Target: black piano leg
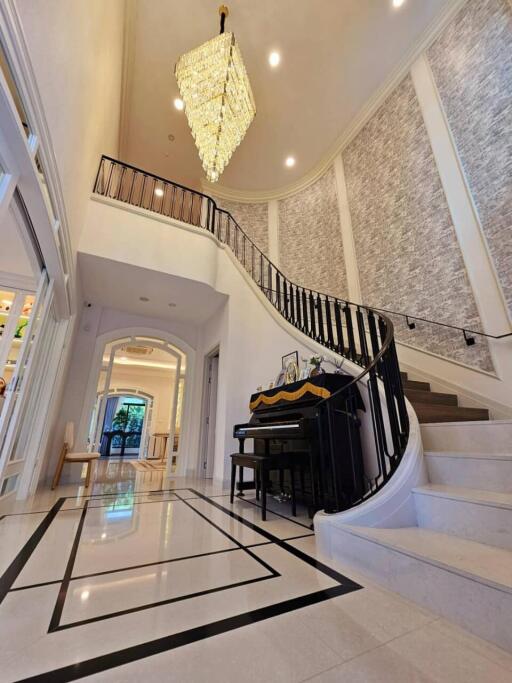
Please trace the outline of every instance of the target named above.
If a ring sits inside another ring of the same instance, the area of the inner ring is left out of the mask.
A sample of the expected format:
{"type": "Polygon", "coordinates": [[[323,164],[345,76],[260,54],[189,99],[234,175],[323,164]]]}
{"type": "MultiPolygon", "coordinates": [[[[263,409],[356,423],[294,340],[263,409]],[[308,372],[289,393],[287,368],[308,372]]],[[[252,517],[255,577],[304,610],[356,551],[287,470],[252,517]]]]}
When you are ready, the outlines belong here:
{"type": "Polygon", "coordinates": [[[262,521],[266,521],[266,514],[267,492],[267,472],[263,467],[260,473],[261,481],[261,495],[262,499],[261,510],[261,517],[262,521]]]}
{"type": "Polygon", "coordinates": [[[296,511],[296,501],[295,478],[295,469],[293,465],[291,465],[290,468],[291,489],[292,505],[292,516],[296,517],[297,516],[296,511]]]}
{"type": "Polygon", "coordinates": [[[238,496],[240,497],[244,497],[245,495],[243,489],[243,472],[244,468],[241,466],[239,466],[239,491],[238,496]]]}
{"type": "Polygon", "coordinates": [[[255,470],[256,490],[256,501],[260,501],[260,470],[258,466],[255,470]]]}
{"type": "Polygon", "coordinates": [[[232,463],[231,468],[231,475],[230,496],[230,503],[233,504],[234,502],[235,483],[236,481],[236,464],[232,463]]]}

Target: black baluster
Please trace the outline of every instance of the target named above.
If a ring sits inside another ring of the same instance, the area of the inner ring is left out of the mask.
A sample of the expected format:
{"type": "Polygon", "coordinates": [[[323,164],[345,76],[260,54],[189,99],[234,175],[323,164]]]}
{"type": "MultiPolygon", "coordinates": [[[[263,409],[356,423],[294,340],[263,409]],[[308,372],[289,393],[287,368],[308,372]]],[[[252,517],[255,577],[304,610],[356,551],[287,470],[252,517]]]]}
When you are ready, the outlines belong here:
{"type": "Polygon", "coordinates": [[[143,180],[141,188],[141,192],[139,206],[145,209],[144,204],[144,195],[146,182],[147,178],[146,174],[143,174],[143,180]]]}
{"type": "Polygon", "coordinates": [[[116,199],[122,201],[121,197],[123,180],[126,171],[126,167],[123,167],[121,173],[116,199]]]}
{"type": "Polygon", "coordinates": [[[128,197],[128,203],[132,204],[132,197],[135,181],[138,174],[134,171],[131,171],[132,175],[132,180],[128,197]]]}
{"type": "Polygon", "coordinates": [[[296,325],[298,329],[302,330],[303,328],[302,324],[301,305],[301,298],[298,286],[295,289],[295,298],[296,308],[295,306],[296,314],[296,325]]]}
{"type": "Polygon", "coordinates": [[[290,315],[290,319],[293,324],[296,325],[295,308],[295,292],[294,294],[293,284],[290,283],[289,288],[290,305],[289,309],[290,315]]]}
{"type": "Polygon", "coordinates": [[[280,278],[279,273],[280,272],[276,271],[276,295],[277,307],[280,312],[281,310],[281,302],[280,283],[280,278]]]}
{"type": "Polygon", "coordinates": [[[309,301],[310,323],[310,336],[314,339],[316,339],[316,328],[315,307],[315,303],[313,294],[310,290],[309,297],[309,301]]]}
{"type": "Polygon", "coordinates": [[[352,318],[352,313],[349,305],[346,304],[343,310],[344,310],[345,320],[347,329],[348,347],[348,357],[355,362],[358,362],[356,345],[355,344],[353,325],[352,318]]]}
{"type": "Polygon", "coordinates": [[[154,200],[156,195],[155,196],[156,182],[157,182],[155,178],[153,178],[153,186],[151,194],[151,198],[149,208],[150,211],[154,210],[153,209],[154,200]]]}
{"type": "Polygon", "coordinates": [[[361,359],[361,363],[365,368],[369,363],[369,359],[367,343],[366,336],[366,332],[364,322],[364,317],[358,305],[356,312],[356,317],[358,329],[359,337],[361,359]]]}
{"type": "Polygon", "coordinates": [[[334,307],[337,338],[337,350],[340,354],[345,355],[344,341],[342,321],[341,316],[340,302],[336,299],[334,307]]]}
{"type": "Polygon", "coordinates": [[[331,309],[331,305],[330,301],[328,297],[326,297],[325,302],[326,319],[327,337],[328,344],[331,349],[334,349],[335,346],[334,341],[332,320],[331,309]]]}
{"type": "Polygon", "coordinates": [[[114,171],[114,167],[116,166],[115,162],[109,162],[111,163],[109,176],[108,178],[105,196],[109,196],[111,182],[112,180],[112,176],[114,171]]]}
{"type": "Polygon", "coordinates": [[[284,316],[287,320],[289,317],[289,311],[288,290],[288,285],[287,281],[284,277],[283,280],[283,289],[284,311],[284,316]]]}
{"type": "Polygon", "coordinates": [[[307,334],[310,326],[308,318],[308,304],[307,297],[306,293],[304,289],[302,289],[302,294],[301,298],[302,300],[302,306],[303,328],[303,332],[307,334]]]}
{"type": "Polygon", "coordinates": [[[325,339],[324,317],[323,315],[323,302],[319,294],[317,294],[316,301],[317,314],[318,320],[319,341],[324,345],[325,339]]]}

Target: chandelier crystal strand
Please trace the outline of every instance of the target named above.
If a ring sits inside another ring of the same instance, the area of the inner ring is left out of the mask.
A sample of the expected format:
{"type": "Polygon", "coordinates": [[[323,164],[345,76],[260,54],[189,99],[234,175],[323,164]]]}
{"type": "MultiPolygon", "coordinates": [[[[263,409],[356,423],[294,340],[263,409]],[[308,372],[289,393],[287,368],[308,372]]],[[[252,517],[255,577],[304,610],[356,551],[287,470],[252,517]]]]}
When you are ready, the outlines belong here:
{"type": "MultiPolygon", "coordinates": [[[[222,33],[179,58],[175,68],[175,73],[180,93],[185,105],[185,111],[207,178],[211,182],[217,181],[228,163],[234,151],[242,141],[256,113],[253,95],[241,53],[233,33],[222,33]]],[[[220,7],[221,16],[227,16],[227,8],[220,7]]],[[[224,27],[221,21],[221,32],[224,27]]]]}

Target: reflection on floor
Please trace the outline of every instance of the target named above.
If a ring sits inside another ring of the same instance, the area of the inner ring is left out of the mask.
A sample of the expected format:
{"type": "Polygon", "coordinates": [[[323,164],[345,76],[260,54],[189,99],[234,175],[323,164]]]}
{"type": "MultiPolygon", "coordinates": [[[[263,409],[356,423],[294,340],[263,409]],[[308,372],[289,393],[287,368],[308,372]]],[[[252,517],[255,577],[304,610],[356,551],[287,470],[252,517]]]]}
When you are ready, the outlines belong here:
{"type": "Polygon", "coordinates": [[[0,617],[1,681],[68,681],[83,678],[100,681],[345,681],[356,682],[443,681],[512,681],[512,656],[396,596],[373,586],[346,568],[333,566],[320,558],[305,514],[290,520],[288,504],[271,500],[268,521],[263,523],[251,493],[230,506],[227,492],[209,480],[166,479],[161,471],[138,473],[129,463],[100,463],[98,477],[90,492],[72,486],[40,491],[30,504],[12,503],[0,512],[0,617]]]}

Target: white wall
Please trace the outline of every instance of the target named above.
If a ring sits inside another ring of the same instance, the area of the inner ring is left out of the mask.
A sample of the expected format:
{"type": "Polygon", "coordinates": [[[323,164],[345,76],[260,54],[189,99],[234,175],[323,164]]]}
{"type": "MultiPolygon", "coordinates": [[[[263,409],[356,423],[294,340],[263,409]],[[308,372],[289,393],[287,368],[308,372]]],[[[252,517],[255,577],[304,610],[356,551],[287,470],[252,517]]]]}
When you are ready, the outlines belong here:
{"type": "Polygon", "coordinates": [[[41,3],[30,0],[15,0],[42,100],[57,162],[67,212],[72,247],[76,249],[83,224],[87,199],[92,187],[102,153],[116,156],[118,144],[120,108],[125,0],[45,0],[41,3]]]}
{"type": "MultiPolygon", "coordinates": [[[[218,346],[220,352],[214,478],[227,479],[229,456],[239,445],[232,437],[233,424],[250,419],[249,400],[259,385],[266,386],[276,378],[281,366],[281,356],[297,349],[300,358],[318,355],[330,356],[327,351],[291,326],[274,309],[242,268],[231,252],[204,230],[159,217],[141,209],[125,209],[125,205],[108,200],[104,201],[92,200],[87,223],[80,245],[80,252],[86,254],[91,252],[106,259],[120,258],[118,245],[121,245],[123,262],[143,268],[149,264],[154,272],[164,267],[166,273],[192,284],[198,280],[217,292],[227,296],[227,302],[197,329],[194,380],[190,386],[192,418],[187,467],[189,472],[196,472],[198,457],[202,387],[205,355],[218,346]]],[[[80,344],[90,348],[94,341],[87,338],[87,331],[83,330],[78,341],[74,364],[76,376],[69,381],[70,403],[73,395],[79,397],[78,378],[89,365],[90,350],[85,357],[80,344]]],[[[109,312],[102,316],[111,330],[124,325],[127,314],[109,312]]],[[[96,323],[96,331],[90,330],[91,337],[97,337],[104,326],[96,323]]],[[[356,375],[361,369],[346,362],[346,368],[356,375]]],[[[153,320],[153,327],[165,326],[165,320],[153,320]]],[[[363,433],[367,428],[368,413],[363,422],[363,433]]],[[[75,415],[79,406],[74,405],[75,415]]]]}

